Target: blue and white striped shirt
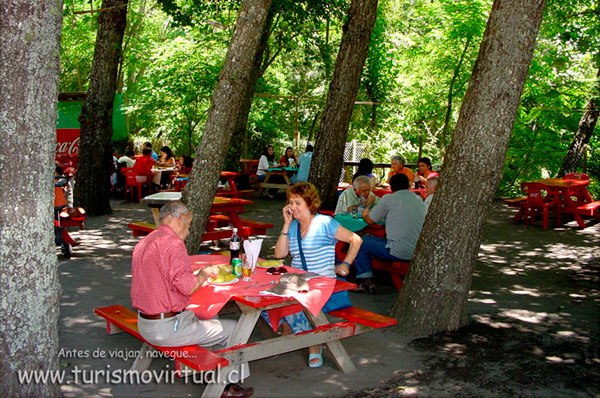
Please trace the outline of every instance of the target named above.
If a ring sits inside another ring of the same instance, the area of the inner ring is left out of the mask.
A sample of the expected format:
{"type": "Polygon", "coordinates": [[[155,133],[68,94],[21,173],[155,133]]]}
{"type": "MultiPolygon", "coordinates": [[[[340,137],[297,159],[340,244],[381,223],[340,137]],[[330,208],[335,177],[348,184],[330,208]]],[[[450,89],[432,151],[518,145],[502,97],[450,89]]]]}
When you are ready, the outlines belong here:
{"type": "MultiPolygon", "coordinates": [[[[335,246],[336,242],[335,235],[340,224],[330,216],[317,214],[312,221],[306,236],[302,240],[302,247],[308,270],[326,276],[335,278],[335,246]]],[[[297,220],[293,220],[290,225],[289,234],[289,247],[292,258],[292,267],[299,269],[303,269],[299,250],[297,237],[299,224],[297,220]]]]}

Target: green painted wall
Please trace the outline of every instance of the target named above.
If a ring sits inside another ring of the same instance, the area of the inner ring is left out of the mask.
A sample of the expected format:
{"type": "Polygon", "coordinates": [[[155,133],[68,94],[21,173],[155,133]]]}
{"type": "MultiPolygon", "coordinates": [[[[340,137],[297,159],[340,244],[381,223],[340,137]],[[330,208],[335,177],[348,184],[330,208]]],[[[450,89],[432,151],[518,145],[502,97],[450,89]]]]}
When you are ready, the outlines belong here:
{"type": "MultiPolygon", "coordinates": [[[[58,104],[58,113],[57,128],[80,128],[78,118],[81,111],[82,103],[81,101],[60,101],[58,104]]],[[[118,93],[115,97],[113,109],[113,132],[112,141],[120,141],[127,138],[127,134],[125,114],[120,107],[123,103],[123,95],[118,93]]]]}

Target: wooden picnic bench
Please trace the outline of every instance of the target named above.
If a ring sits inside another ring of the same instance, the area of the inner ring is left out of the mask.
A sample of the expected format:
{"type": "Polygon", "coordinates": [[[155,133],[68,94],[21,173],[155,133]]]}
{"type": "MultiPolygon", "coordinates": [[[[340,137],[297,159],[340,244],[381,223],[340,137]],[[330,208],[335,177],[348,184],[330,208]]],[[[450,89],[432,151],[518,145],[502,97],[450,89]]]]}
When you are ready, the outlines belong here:
{"type": "Polygon", "coordinates": [[[144,371],[149,368],[153,356],[148,351],[154,349],[158,350],[175,359],[175,369],[179,377],[183,376],[181,364],[197,371],[205,371],[228,365],[228,361],[220,356],[207,349],[197,345],[178,347],[162,347],[153,345],[149,343],[140,335],[137,324],[138,320],[137,313],[132,310],[121,305],[111,305],[113,306],[95,308],[94,312],[106,320],[106,330],[109,335],[126,332],[142,341],[144,343],[130,370],[144,371]]]}

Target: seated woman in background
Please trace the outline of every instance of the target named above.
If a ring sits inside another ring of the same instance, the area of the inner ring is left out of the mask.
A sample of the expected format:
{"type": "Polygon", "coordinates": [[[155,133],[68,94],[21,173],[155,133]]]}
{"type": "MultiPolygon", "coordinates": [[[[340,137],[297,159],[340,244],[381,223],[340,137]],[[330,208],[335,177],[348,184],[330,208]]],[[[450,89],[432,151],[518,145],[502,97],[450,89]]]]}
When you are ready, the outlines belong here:
{"type": "Polygon", "coordinates": [[[372,173],[373,167],[373,163],[370,159],[362,158],[359,163],[357,171],[352,178],[353,183],[355,181],[356,177],[361,176],[365,176],[369,178],[371,185],[371,191],[378,183],[378,178],[372,173]]]}
{"type": "Polygon", "coordinates": [[[294,167],[298,165],[298,162],[293,149],[292,147],[287,147],[284,155],[280,158],[279,163],[281,167],[294,167]]]}
{"type": "MultiPolygon", "coordinates": [[[[283,227],[275,247],[275,258],[283,258],[290,254],[292,258],[291,266],[300,269],[304,269],[299,247],[299,234],[306,265],[307,271],[334,278],[336,273],[342,276],[348,275],[350,266],[359,250],[362,240],[358,235],[341,226],[336,220],[329,216],[318,214],[321,202],[317,191],[313,184],[306,182],[300,182],[289,188],[287,192],[288,203],[283,209],[283,227]],[[337,240],[350,243],[345,259],[339,265],[335,266],[335,245],[337,240]]],[[[304,313],[300,312],[282,318],[280,322],[284,334],[296,333],[308,330],[312,328],[304,313]]],[[[309,350],[309,367],[320,367],[323,361],[320,346],[311,346],[309,350]]]]}
{"type": "Polygon", "coordinates": [[[403,174],[407,176],[409,180],[409,185],[413,183],[415,176],[413,171],[405,166],[406,161],[404,157],[398,155],[391,158],[391,169],[388,175],[387,182],[388,186],[390,184],[390,180],[393,175],[399,174],[403,174]]]}
{"type": "Polygon", "coordinates": [[[171,149],[167,146],[163,146],[160,150],[160,155],[159,162],[164,166],[174,166],[175,164],[175,158],[172,153],[171,149]]]}
{"type": "Polygon", "coordinates": [[[432,170],[432,166],[431,161],[428,157],[421,157],[418,161],[417,165],[418,169],[417,176],[415,180],[415,184],[417,185],[417,182],[420,186],[424,186],[428,179],[434,177],[438,177],[439,175],[438,173],[432,170]]]}
{"type": "MultiPolygon", "coordinates": [[[[279,163],[275,162],[274,149],[272,145],[267,145],[264,150],[259,160],[258,168],[256,173],[258,178],[262,183],[266,178],[266,172],[270,169],[279,167],[279,163]]],[[[278,175],[274,175],[269,179],[269,183],[283,183],[284,181],[283,177],[278,175]]],[[[274,199],[276,192],[277,194],[278,189],[274,188],[267,188],[267,196],[274,199]]]]}

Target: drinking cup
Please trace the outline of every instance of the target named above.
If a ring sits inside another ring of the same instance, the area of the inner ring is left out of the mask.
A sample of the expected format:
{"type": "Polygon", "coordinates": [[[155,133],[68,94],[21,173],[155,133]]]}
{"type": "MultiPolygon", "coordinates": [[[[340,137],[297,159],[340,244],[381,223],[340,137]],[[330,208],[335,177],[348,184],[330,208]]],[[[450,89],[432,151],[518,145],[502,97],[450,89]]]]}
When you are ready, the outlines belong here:
{"type": "Polygon", "coordinates": [[[252,259],[251,257],[246,255],[242,264],[242,269],[243,281],[248,282],[252,280],[251,275],[252,275],[253,265],[252,259]]]}

